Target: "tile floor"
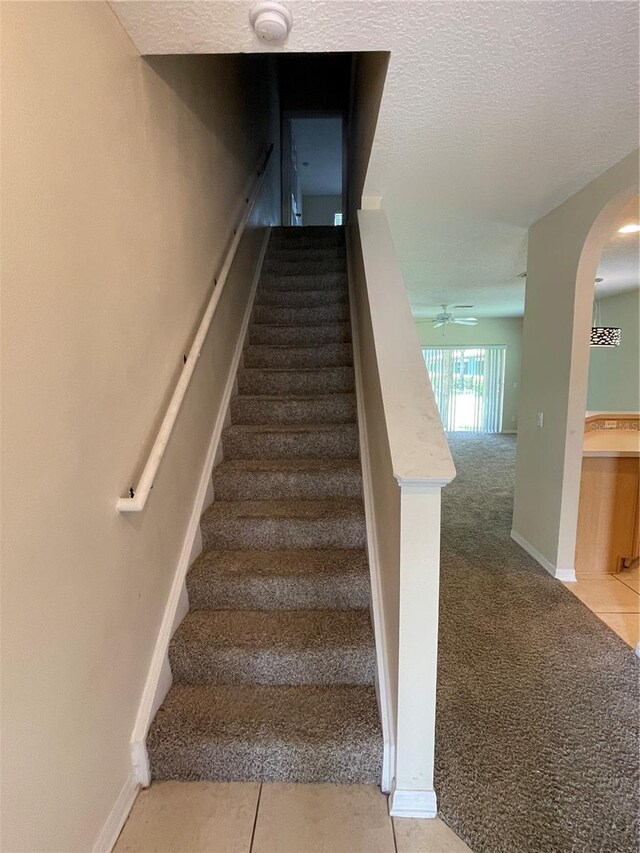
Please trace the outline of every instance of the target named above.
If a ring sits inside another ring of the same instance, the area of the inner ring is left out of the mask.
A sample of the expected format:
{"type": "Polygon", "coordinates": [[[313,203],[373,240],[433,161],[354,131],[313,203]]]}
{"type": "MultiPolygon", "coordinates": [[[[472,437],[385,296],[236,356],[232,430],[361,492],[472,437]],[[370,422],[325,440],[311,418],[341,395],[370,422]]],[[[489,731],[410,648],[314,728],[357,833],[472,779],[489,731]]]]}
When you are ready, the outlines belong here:
{"type": "Polygon", "coordinates": [[[640,567],[637,562],[633,568],[624,570],[616,574],[604,575],[581,575],[576,583],[565,583],[566,588],[572,592],[604,622],[640,654],[640,567]]]}
{"type": "Polygon", "coordinates": [[[359,785],[348,786],[245,783],[161,782],[140,793],[114,849],[114,853],[261,853],[470,853],[470,849],[440,820],[391,819],[388,814],[387,801],[376,787],[359,785]]]}

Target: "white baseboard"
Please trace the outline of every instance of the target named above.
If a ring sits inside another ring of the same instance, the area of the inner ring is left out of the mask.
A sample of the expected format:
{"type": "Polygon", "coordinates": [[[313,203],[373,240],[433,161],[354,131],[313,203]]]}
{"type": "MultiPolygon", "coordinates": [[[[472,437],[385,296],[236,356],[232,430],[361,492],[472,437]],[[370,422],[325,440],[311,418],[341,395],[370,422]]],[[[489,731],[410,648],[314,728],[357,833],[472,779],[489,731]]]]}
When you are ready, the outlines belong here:
{"type": "Polygon", "coordinates": [[[393,719],[386,626],[384,615],[384,600],[380,570],[379,552],[374,503],[374,492],[370,464],[369,446],[365,414],[363,408],[362,371],[359,354],[359,335],[353,294],[349,239],[347,233],[347,263],[353,358],[359,435],[359,445],[363,484],[363,498],[366,520],[367,550],[371,582],[371,609],[377,654],[376,690],[380,712],[384,746],[381,788],[384,793],[391,792],[395,774],[395,734],[393,719]]]}
{"type": "Polygon", "coordinates": [[[560,568],[556,567],[516,531],[512,529],[510,535],[512,539],[547,571],[555,578],[563,582],[576,582],[575,568],[560,568]]]}
{"type": "Polygon", "coordinates": [[[92,847],[92,853],[110,853],[116,842],[132,807],[138,792],[139,785],[132,771],[126,780],[111,810],[92,847]]]}
{"type": "Polygon", "coordinates": [[[389,798],[389,812],[392,817],[399,817],[431,819],[437,817],[437,800],[435,790],[410,790],[393,788],[389,798]]]}
{"type": "Polygon", "coordinates": [[[636,656],[640,658],[640,642],[636,645],[635,650],[635,652],[636,656]]]}
{"type": "Polygon", "coordinates": [[[227,421],[231,398],[236,385],[236,375],[242,355],[257,287],[270,233],[267,227],[258,259],[244,317],[240,329],[218,413],[216,418],[181,551],[158,634],[132,734],[130,750],[134,776],[136,783],[146,787],[150,784],[150,770],[146,744],[146,737],[153,718],[171,686],[172,681],[168,658],[168,649],[172,635],[188,611],[188,599],[185,581],[188,568],[201,551],[200,520],[203,510],[213,498],[211,473],[219,453],[221,436],[227,421]]]}
{"type": "Polygon", "coordinates": [[[562,582],[577,582],[576,574],[574,569],[564,569],[556,568],[554,577],[562,582]]]}

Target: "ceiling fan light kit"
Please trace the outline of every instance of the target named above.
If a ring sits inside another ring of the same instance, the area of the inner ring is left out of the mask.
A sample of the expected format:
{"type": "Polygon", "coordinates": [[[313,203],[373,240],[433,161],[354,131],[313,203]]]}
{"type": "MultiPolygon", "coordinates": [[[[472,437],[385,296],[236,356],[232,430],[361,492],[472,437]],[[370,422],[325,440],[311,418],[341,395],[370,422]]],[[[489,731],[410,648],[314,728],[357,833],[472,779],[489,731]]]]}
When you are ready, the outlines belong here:
{"type": "Polygon", "coordinates": [[[432,320],[434,328],[443,328],[443,335],[444,333],[444,326],[451,325],[476,326],[478,322],[477,318],[470,317],[462,318],[457,318],[450,312],[448,312],[448,305],[442,305],[443,311],[432,320]]]}

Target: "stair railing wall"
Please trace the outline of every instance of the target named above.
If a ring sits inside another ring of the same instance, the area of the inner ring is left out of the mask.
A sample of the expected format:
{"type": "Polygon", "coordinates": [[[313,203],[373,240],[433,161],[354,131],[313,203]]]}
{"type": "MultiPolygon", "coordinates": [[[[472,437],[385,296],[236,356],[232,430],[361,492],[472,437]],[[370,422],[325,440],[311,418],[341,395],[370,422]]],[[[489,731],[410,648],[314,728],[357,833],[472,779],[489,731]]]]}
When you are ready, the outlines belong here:
{"type": "Polygon", "coordinates": [[[435,718],[440,548],[441,489],[455,477],[455,470],[427,373],[384,210],[361,210],[349,229],[350,282],[358,406],[369,558],[372,577],[372,610],[378,657],[378,687],[385,744],[385,762],[383,786],[391,790],[391,815],[434,818],[437,811],[434,776],[435,718]]]}
{"type": "Polygon", "coordinates": [[[239,221],[233,231],[231,242],[219,273],[215,278],[214,287],[194,339],[184,361],[184,365],[137,485],[129,487],[129,496],[119,498],[116,503],[116,508],[120,513],[139,512],[144,509],[170,437],[203,347],[244,232],[256,201],[259,196],[274,146],[272,143],[265,155],[261,157],[239,221]]]}
{"type": "MultiPolygon", "coordinates": [[[[161,619],[138,706],[130,744],[133,777],[138,785],[148,786],[151,781],[146,739],[150,723],[172,684],[172,676],[168,661],[168,650],[171,637],[189,609],[185,580],[188,569],[203,549],[200,525],[201,514],[213,500],[212,469],[221,452],[221,434],[229,419],[230,402],[236,386],[236,375],[242,356],[263,261],[270,234],[270,224],[278,187],[278,175],[273,175],[273,160],[265,184],[263,180],[269,159],[268,153],[261,161],[260,174],[255,174],[241,200],[246,206],[232,239],[213,295],[218,294],[204,340],[199,369],[193,373],[193,390],[186,398],[180,420],[192,421],[190,409],[206,410],[207,441],[193,502],[189,507],[187,525],[161,619]]],[[[176,440],[183,428],[178,422],[176,440]]],[[[165,500],[161,489],[156,499],[165,500]]],[[[194,354],[195,340],[189,358],[194,354]]],[[[143,519],[145,516],[123,516],[143,519]]],[[[160,470],[158,479],[164,479],[160,470]]]]}

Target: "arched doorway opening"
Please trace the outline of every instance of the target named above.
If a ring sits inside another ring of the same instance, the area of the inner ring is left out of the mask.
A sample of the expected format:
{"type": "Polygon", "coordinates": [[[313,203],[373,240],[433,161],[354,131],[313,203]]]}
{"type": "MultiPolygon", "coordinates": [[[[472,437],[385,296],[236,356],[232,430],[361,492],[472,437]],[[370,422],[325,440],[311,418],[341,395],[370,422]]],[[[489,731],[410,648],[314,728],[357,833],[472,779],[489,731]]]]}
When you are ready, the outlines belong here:
{"type": "Polygon", "coordinates": [[[575,580],[574,562],[589,364],[589,345],[595,280],[602,250],[619,216],[638,192],[638,152],[633,153],[533,225],[529,233],[526,298],[523,333],[515,492],[512,537],[557,579],[568,581],[575,580]]]}

